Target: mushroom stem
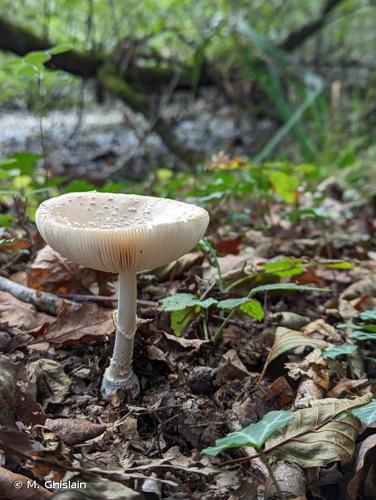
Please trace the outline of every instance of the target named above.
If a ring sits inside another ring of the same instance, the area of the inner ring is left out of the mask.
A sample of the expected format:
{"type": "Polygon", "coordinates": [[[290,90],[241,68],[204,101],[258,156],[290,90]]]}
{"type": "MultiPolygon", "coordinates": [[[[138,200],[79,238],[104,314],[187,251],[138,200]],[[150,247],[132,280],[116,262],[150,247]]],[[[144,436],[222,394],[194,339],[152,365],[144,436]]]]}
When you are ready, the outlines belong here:
{"type": "Polygon", "coordinates": [[[107,397],[115,394],[119,389],[128,391],[133,397],[139,394],[140,389],[138,379],[132,369],[134,338],[137,326],[137,279],[135,271],[125,271],[119,274],[118,309],[116,319],[116,334],[113,355],[108,368],[106,369],[102,383],[102,396],[107,397]]]}

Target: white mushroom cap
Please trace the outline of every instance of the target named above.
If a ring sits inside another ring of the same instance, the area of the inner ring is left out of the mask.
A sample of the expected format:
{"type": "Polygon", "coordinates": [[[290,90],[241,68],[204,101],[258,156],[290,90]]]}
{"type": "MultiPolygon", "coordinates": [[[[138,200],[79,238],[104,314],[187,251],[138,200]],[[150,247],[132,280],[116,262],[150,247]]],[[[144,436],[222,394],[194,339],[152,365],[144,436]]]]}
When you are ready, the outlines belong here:
{"type": "Polygon", "coordinates": [[[42,203],[36,212],[36,224],[44,240],[53,248],[64,256],[81,265],[98,270],[117,273],[125,271],[142,271],[152,269],[169,263],[192,249],[205,233],[209,222],[209,216],[206,210],[194,205],[167,199],[137,195],[102,193],[94,192],[69,193],[48,200],[42,203]]]}

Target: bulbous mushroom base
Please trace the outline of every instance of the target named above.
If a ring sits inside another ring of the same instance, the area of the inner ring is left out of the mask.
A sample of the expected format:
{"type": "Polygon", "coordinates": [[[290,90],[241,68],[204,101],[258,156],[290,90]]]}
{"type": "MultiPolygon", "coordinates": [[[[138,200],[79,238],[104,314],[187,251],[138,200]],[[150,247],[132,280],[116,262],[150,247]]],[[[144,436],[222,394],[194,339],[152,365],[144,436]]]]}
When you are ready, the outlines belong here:
{"type": "Polygon", "coordinates": [[[109,368],[107,368],[104,374],[101,386],[101,393],[103,398],[107,399],[115,395],[120,392],[126,395],[129,399],[133,399],[137,397],[140,393],[140,385],[139,380],[135,373],[132,371],[129,377],[125,379],[114,379],[110,376],[109,372],[109,368]]]}

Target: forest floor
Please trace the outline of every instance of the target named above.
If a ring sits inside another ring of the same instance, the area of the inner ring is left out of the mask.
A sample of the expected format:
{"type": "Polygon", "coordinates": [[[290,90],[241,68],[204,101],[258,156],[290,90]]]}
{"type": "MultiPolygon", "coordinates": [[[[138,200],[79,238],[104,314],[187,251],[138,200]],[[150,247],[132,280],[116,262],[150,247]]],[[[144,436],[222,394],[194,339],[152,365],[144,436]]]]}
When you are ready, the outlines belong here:
{"type": "MultiPolygon", "coordinates": [[[[116,304],[116,277],[76,266],[45,245],[31,223],[14,224],[3,233],[0,251],[1,277],[30,288],[69,299],[53,314],[44,311],[42,294],[31,304],[16,294],[0,291],[0,426],[0,497],[10,499],[135,499],[244,499],[271,498],[276,495],[270,471],[253,448],[227,449],[217,458],[200,452],[227,434],[255,422],[273,410],[303,410],[318,400],[365,401],[375,390],[376,362],[371,329],[368,336],[352,336],[354,323],[365,333],[376,312],[376,252],[372,242],[375,230],[375,213],[368,203],[350,211],[334,181],[326,189],[326,204],[339,214],[329,221],[303,219],[294,223],[281,219],[281,203],[268,206],[267,225],[256,230],[251,210],[256,210],[255,203],[249,200],[223,202],[214,207],[209,232],[218,260],[201,250],[189,253],[171,266],[141,275],[138,281],[138,329],[135,348],[134,368],[142,384],[141,396],[130,402],[117,395],[105,403],[99,393],[102,374],[110,359],[114,330],[112,315],[116,304]],[[302,287],[313,286],[315,290],[274,290],[254,292],[263,309],[247,313],[234,307],[224,325],[228,312],[215,306],[180,307],[183,316],[172,316],[180,309],[163,306],[161,300],[184,293],[215,301],[247,296],[252,288],[270,283],[293,283],[302,287]],[[84,481],[86,489],[63,491],[46,487],[45,479],[84,481]],[[249,219],[227,223],[227,214],[235,208],[251,207],[249,219]],[[35,480],[40,488],[26,488],[26,479],[35,480]],[[171,323],[171,318],[184,323],[185,329],[171,323]],[[233,236],[223,237],[226,224],[233,236]],[[18,491],[14,486],[16,481],[24,482],[18,491]]],[[[275,461],[283,459],[300,464],[285,471],[286,482],[291,474],[290,498],[304,498],[305,494],[318,498],[376,498],[374,459],[376,447],[375,426],[361,427],[353,422],[353,434],[333,437],[328,429],[316,446],[290,436],[291,445],[266,455],[275,461]]],[[[12,203],[2,205],[2,211],[20,209],[12,203]]]]}

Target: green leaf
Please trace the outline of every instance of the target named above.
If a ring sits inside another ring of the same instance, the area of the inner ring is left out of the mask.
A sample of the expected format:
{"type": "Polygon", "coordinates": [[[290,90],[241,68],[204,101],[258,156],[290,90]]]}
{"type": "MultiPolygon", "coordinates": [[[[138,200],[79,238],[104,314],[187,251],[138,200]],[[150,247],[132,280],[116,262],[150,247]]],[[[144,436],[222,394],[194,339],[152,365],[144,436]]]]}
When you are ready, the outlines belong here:
{"type": "Polygon", "coordinates": [[[304,272],[304,267],[300,259],[295,259],[290,257],[286,257],[276,261],[264,264],[264,268],[265,272],[269,274],[273,274],[278,276],[281,278],[286,277],[290,277],[300,275],[304,272]]]}
{"type": "Polygon", "coordinates": [[[351,262],[343,261],[339,261],[335,262],[331,262],[323,264],[326,265],[324,266],[330,269],[343,270],[349,270],[354,268],[354,266],[351,262]]]}
{"type": "Polygon", "coordinates": [[[9,227],[12,222],[13,222],[14,218],[11,214],[6,213],[4,214],[0,214],[0,227],[9,227]]]}
{"type": "Polygon", "coordinates": [[[344,345],[336,346],[325,351],[323,353],[322,357],[326,359],[334,359],[339,356],[342,355],[348,355],[353,353],[357,350],[357,346],[349,344],[342,344],[344,345]]]}
{"type": "Polygon", "coordinates": [[[252,299],[244,303],[245,304],[240,305],[240,310],[246,314],[255,318],[256,320],[261,321],[264,317],[264,312],[263,308],[261,304],[258,300],[252,299]]]}
{"type": "Polygon", "coordinates": [[[375,320],[376,322],[376,308],[373,308],[373,309],[365,311],[359,314],[359,316],[362,320],[367,321],[371,321],[375,320]]]}
{"type": "Polygon", "coordinates": [[[16,70],[25,65],[23,58],[18,58],[17,59],[13,59],[6,62],[1,65],[1,68],[4,69],[16,69],[16,70]]]}
{"type": "Polygon", "coordinates": [[[187,308],[183,310],[176,310],[171,312],[170,323],[171,328],[176,336],[179,337],[181,336],[184,330],[194,317],[194,307],[190,307],[192,308],[187,308]]]}
{"type": "Polygon", "coordinates": [[[51,59],[51,55],[49,53],[42,51],[36,51],[28,53],[24,58],[24,61],[39,68],[44,68],[44,63],[51,59]]]}
{"type": "Polygon", "coordinates": [[[331,290],[327,288],[320,288],[308,286],[299,285],[292,283],[276,283],[274,284],[269,284],[263,285],[256,287],[251,290],[250,295],[251,296],[255,295],[256,293],[274,291],[314,291],[327,292],[331,290]]]}
{"type": "Polygon", "coordinates": [[[215,299],[211,298],[206,299],[201,301],[200,299],[193,295],[188,293],[180,293],[173,296],[167,297],[161,300],[162,307],[166,311],[176,311],[183,310],[189,307],[199,306],[206,309],[218,302],[215,299]]]}
{"type": "Polygon", "coordinates": [[[20,174],[28,176],[32,175],[34,173],[34,169],[36,162],[42,158],[40,155],[30,152],[16,152],[12,153],[10,157],[5,160],[9,161],[2,167],[7,170],[16,168],[20,170],[20,174]]]}
{"type": "Polygon", "coordinates": [[[287,203],[295,203],[297,196],[297,189],[299,186],[299,178],[287,174],[283,172],[275,171],[271,171],[267,173],[267,174],[276,194],[284,201],[287,203]]]}
{"type": "Polygon", "coordinates": [[[272,434],[277,430],[286,425],[293,416],[293,413],[289,411],[271,411],[264,416],[260,421],[254,424],[251,424],[241,430],[233,432],[222,438],[215,441],[215,446],[206,448],[202,450],[202,453],[213,456],[216,456],[223,451],[230,448],[237,448],[245,446],[250,446],[259,449],[272,434]]]}
{"type": "Polygon", "coordinates": [[[95,185],[85,180],[81,179],[77,179],[68,183],[64,188],[64,192],[82,192],[91,191],[96,189],[95,185]]]}
{"type": "Polygon", "coordinates": [[[217,304],[218,309],[234,309],[244,304],[250,300],[249,297],[243,297],[241,298],[227,299],[219,301],[217,304]]]}
{"type": "Polygon", "coordinates": [[[371,333],[358,330],[354,331],[352,331],[348,336],[349,338],[359,340],[365,340],[365,341],[369,340],[373,341],[372,340],[376,341],[376,333],[371,333]]]}
{"type": "Polygon", "coordinates": [[[376,399],[373,399],[370,403],[359,408],[355,409],[351,411],[351,414],[360,420],[363,424],[367,425],[371,425],[375,423],[376,421],[376,399]]]}
{"type": "Polygon", "coordinates": [[[47,52],[52,55],[56,55],[59,54],[73,50],[73,46],[71,44],[65,43],[66,44],[61,44],[56,46],[49,49],[48,50],[47,52]]]}

